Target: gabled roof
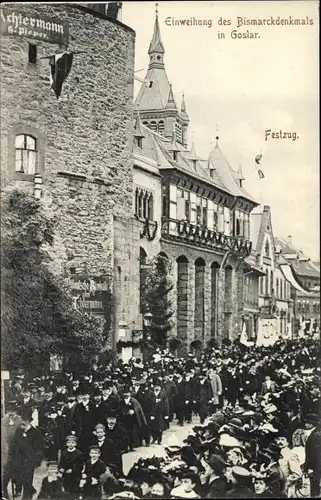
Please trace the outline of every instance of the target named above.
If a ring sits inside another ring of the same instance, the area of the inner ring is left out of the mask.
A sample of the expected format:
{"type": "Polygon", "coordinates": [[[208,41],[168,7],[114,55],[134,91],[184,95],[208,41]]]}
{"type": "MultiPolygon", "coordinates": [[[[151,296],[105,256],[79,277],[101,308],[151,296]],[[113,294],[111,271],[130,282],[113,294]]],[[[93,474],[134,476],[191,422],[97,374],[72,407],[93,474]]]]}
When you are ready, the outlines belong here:
{"type": "Polygon", "coordinates": [[[307,261],[292,261],[292,265],[296,273],[300,276],[311,277],[320,279],[320,270],[315,266],[311,260],[307,261]]]}
{"type": "Polygon", "coordinates": [[[172,153],[173,149],[173,141],[165,138],[156,132],[152,131],[147,127],[141,124],[141,130],[144,136],[142,143],[142,148],[139,148],[137,144],[134,144],[133,152],[141,156],[145,156],[154,160],[158,163],[160,170],[174,168],[193,177],[203,181],[231,195],[234,195],[225,184],[224,185],[219,174],[219,164],[213,172],[213,177],[211,177],[209,170],[202,166],[203,161],[197,156],[193,147],[189,150],[185,148],[175,140],[175,149],[177,152],[177,161],[174,161],[172,153]],[[192,156],[196,156],[195,161],[192,160],[192,156]]]}
{"type": "Polygon", "coordinates": [[[243,197],[256,203],[254,199],[244,188],[240,186],[239,182],[238,175],[232,168],[226,158],[217,144],[210,153],[208,162],[209,168],[215,169],[220,180],[222,184],[226,186],[229,192],[230,192],[235,196],[243,197]]]}

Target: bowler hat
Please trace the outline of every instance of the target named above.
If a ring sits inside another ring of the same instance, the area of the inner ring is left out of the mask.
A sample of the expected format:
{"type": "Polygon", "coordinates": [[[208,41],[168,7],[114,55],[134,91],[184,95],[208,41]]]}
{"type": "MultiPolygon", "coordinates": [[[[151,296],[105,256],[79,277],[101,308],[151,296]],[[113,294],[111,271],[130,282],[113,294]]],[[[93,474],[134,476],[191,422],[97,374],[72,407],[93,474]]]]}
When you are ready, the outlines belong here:
{"type": "Polygon", "coordinates": [[[212,454],[208,460],[207,459],[207,463],[216,474],[220,475],[227,466],[227,464],[223,458],[220,455],[212,454]]]}

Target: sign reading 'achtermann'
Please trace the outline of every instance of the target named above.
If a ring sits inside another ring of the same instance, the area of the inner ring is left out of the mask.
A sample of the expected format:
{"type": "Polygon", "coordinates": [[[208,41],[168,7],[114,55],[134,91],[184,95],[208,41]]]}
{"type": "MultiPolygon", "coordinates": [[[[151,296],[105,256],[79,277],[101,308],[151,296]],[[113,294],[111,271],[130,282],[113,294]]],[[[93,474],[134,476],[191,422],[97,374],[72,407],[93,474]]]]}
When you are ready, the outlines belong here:
{"type": "Polygon", "coordinates": [[[64,45],[68,45],[68,24],[58,19],[40,15],[38,14],[21,14],[15,10],[4,8],[0,8],[1,30],[1,35],[13,35],[42,40],[47,42],[60,44],[64,45]]]}

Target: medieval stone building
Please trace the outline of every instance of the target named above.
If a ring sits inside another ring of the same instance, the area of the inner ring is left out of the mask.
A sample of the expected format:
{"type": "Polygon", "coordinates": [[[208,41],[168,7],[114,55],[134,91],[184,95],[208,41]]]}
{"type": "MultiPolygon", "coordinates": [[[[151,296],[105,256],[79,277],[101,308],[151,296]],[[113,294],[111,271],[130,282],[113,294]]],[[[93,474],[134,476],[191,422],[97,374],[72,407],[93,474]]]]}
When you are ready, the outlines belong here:
{"type": "Polygon", "coordinates": [[[139,276],[135,277],[135,266],[129,266],[134,244],[132,234],[139,234],[133,214],[133,176],[132,171],[134,43],[135,32],[120,22],[90,8],[75,4],[1,4],[1,158],[3,187],[12,185],[31,192],[41,199],[45,210],[56,216],[57,223],[52,253],[54,272],[65,275],[74,291],[76,306],[106,317],[113,341],[126,309],[126,322],[134,329],[139,295],[128,288],[128,283],[134,283],[134,290],[138,289],[139,276]],[[51,87],[55,61],[65,52],[73,53],[72,64],[58,99],[51,87]]]}

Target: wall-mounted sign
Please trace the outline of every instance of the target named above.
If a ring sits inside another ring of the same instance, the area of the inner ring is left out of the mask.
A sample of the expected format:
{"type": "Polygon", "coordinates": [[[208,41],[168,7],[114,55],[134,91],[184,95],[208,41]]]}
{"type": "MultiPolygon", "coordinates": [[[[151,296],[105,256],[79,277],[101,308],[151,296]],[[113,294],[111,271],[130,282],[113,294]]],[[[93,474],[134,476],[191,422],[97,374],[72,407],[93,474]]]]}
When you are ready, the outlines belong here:
{"type": "Polygon", "coordinates": [[[108,289],[108,284],[102,280],[95,278],[91,278],[89,279],[72,277],[67,280],[67,284],[71,289],[73,297],[73,304],[75,309],[82,309],[88,312],[103,314],[105,310],[108,289]]]}
{"type": "Polygon", "coordinates": [[[42,14],[32,14],[20,13],[19,10],[10,8],[0,8],[1,30],[1,35],[8,35],[19,36],[46,41],[46,42],[64,45],[68,45],[68,23],[65,22],[59,19],[41,15],[42,14]]]}

